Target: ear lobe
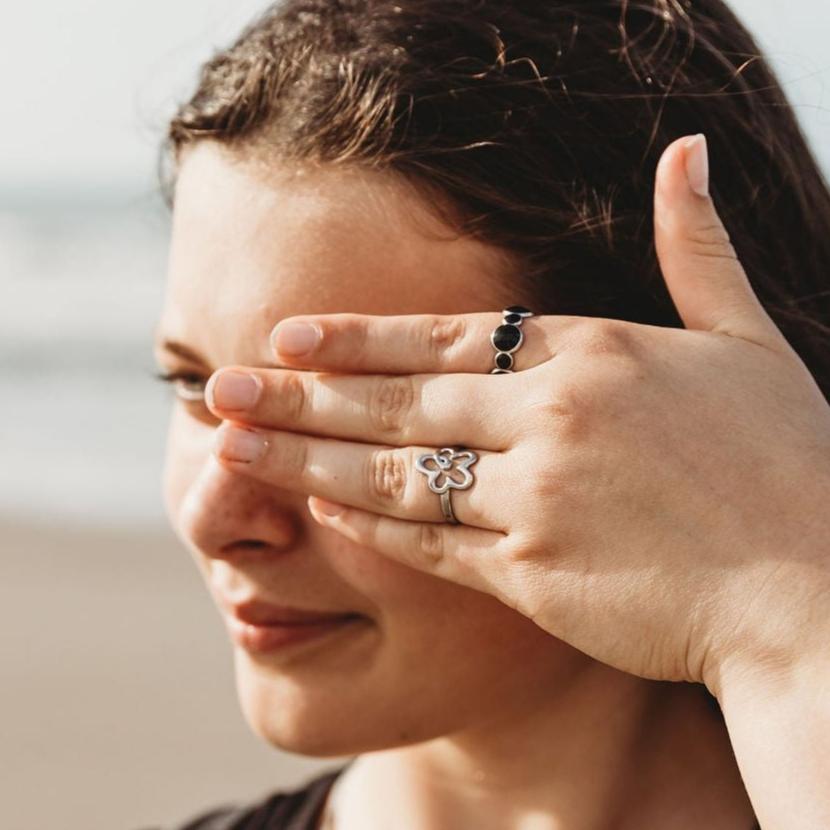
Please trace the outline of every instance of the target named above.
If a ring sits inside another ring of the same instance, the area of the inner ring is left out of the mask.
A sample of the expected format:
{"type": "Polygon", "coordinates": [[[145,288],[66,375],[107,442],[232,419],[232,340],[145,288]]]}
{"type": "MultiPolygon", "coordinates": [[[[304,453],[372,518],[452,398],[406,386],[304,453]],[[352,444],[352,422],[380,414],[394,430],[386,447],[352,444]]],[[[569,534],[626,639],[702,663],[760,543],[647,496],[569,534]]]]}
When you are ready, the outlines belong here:
{"type": "Polygon", "coordinates": [[[779,351],[784,338],[757,298],[709,193],[708,182],[708,150],[705,135],[699,134],[673,141],[662,155],[657,167],[654,198],[655,242],[658,258],[667,287],[686,328],[719,332],[761,343],[779,351]]]}

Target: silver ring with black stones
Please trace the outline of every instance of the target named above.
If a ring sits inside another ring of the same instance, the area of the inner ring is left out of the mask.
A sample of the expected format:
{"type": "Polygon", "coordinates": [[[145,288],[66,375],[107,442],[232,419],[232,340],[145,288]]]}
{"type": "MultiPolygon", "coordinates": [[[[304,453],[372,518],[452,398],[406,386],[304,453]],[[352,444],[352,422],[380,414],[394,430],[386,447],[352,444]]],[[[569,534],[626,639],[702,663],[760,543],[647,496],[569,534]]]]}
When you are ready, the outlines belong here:
{"type": "Polygon", "coordinates": [[[494,367],[489,373],[494,374],[514,373],[514,354],[520,347],[524,341],[524,337],[521,326],[525,319],[533,316],[533,312],[522,306],[510,306],[502,310],[503,322],[491,333],[491,342],[496,350],[494,361],[494,367]]]}

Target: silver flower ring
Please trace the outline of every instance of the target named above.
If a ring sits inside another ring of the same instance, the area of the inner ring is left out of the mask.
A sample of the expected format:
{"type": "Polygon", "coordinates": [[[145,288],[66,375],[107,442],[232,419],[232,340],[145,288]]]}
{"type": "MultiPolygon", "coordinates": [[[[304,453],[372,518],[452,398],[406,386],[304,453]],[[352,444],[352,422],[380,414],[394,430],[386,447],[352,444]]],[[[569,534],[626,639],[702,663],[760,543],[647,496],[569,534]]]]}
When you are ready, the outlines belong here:
{"type": "Polygon", "coordinates": [[[430,490],[440,495],[442,512],[447,522],[454,524],[460,524],[453,512],[450,493],[451,489],[468,489],[474,482],[474,476],[469,467],[479,459],[475,452],[461,448],[445,447],[433,453],[422,455],[418,458],[415,465],[417,470],[427,476],[430,490]],[[461,481],[456,480],[451,473],[461,472],[461,481]],[[460,462],[454,467],[456,461],[460,462]]]}

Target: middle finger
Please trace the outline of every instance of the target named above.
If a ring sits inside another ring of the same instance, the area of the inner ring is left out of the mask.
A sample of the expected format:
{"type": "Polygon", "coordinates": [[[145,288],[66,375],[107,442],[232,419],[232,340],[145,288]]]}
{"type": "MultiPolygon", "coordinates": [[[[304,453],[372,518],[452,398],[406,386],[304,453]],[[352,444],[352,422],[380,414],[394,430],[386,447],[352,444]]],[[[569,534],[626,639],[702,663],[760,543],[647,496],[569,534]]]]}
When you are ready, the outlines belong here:
{"type": "MultiPolygon", "coordinates": [[[[439,496],[428,488],[427,477],[414,467],[419,456],[434,452],[434,448],[414,446],[400,447],[356,443],[295,433],[251,428],[225,421],[216,431],[215,455],[226,466],[274,486],[323,498],[366,510],[412,521],[431,522],[444,521],[439,496]]],[[[509,520],[503,492],[506,475],[505,455],[476,449],[479,459],[470,467],[475,479],[468,489],[451,489],[453,512],[461,523],[485,529],[506,531],[509,520]]],[[[457,473],[452,478],[459,482],[462,478],[457,473]]]]}
{"type": "Polygon", "coordinates": [[[515,423],[517,375],[440,374],[402,375],[344,375],[288,369],[264,369],[237,366],[221,368],[212,375],[205,389],[206,404],[218,417],[269,428],[290,430],[367,442],[398,445],[422,444],[435,446],[462,445],[497,451],[506,449],[511,445],[515,423]]]}

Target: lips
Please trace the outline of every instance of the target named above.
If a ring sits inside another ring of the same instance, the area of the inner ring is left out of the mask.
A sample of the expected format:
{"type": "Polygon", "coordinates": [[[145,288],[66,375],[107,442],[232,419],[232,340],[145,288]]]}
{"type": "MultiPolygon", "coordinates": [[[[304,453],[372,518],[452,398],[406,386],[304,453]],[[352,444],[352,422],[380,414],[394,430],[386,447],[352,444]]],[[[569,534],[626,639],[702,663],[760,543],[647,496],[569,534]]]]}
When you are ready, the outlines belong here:
{"type": "Polygon", "coordinates": [[[362,616],[353,612],[329,612],[325,611],[300,609],[295,607],[277,606],[256,598],[251,598],[244,601],[232,602],[220,596],[219,602],[227,612],[241,622],[256,626],[296,626],[328,624],[362,616]]]}
{"type": "Polygon", "coordinates": [[[219,604],[225,611],[225,620],[231,638],[236,644],[252,654],[271,654],[312,641],[330,637],[342,629],[352,631],[362,627],[352,625],[357,621],[366,619],[363,615],[352,612],[333,612],[275,605],[254,597],[234,602],[220,594],[216,596],[219,604]]]}

